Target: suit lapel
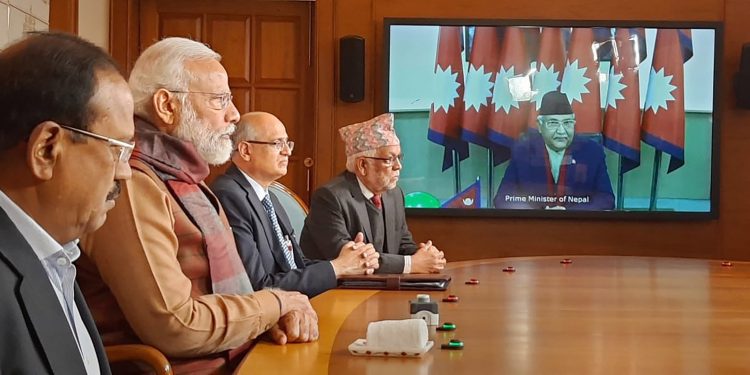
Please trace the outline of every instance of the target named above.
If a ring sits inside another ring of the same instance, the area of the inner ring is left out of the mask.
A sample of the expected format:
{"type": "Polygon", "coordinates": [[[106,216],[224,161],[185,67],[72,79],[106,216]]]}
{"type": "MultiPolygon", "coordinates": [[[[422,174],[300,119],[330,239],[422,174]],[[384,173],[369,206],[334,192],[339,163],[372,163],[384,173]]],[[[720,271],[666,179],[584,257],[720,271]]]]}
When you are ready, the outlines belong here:
{"type": "Polygon", "coordinates": [[[362,226],[359,230],[361,230],[365,236],[365,242],[370,243],[374,240],[371,230],[371,225],[369,221],[369,217],[366,205],[367,200],[364,196],[359,186],[356,175],[347,171],[345,176],[349,186],[350,193],[354,202],[354,207],[358,218],[361,220],[362,226]]]}
{"type": "Polygon", "coordinates": [[[20,283],[17,296],[21,306],[25,311],[30,322],[29,327],[31,335],[36,335],[36,341],[40,343],[49,366],[53,373],[86,373],[85,368],[76,342],[64,312],[60,305],[46,272],[33,250],[28,244],[4,211],[0,208],[0,238],[4,238],[0,246],[0,250],[17,270],[20,275],[20,283]]]}
{"type": "MultiPolygon", "coordinates": [[[[277,219],[281,228],[283,233],[289,235],[290,240],[292,243],[293,253],[296,265],[300,267],[304,265],[302,258],[301,249],[299,249],[297,245],[297,241],[294,237],[290,219],[286,213],[280,202],[274,194],[269,192],[273,204],[277,215],[277,219]]],[[[286,262],[285,258],[283,262],[286,262]]]]}
{"type": "MultiPolygon", "coordinates": [[[[285,272],[291,269],[279,246],[278,242],[275,238],[275,234],[271,223],[267,213],[251,184],[233,163],[229,168],[227,174],[231,175],[244,191],[247,199],[256,216],[260,220],[268,246],[276,262],[285,272]]],[[[281,205],[272,199],[275,209],[281,205]]],[[[278,220],[278,211],[277,218],[278,220]]]]}

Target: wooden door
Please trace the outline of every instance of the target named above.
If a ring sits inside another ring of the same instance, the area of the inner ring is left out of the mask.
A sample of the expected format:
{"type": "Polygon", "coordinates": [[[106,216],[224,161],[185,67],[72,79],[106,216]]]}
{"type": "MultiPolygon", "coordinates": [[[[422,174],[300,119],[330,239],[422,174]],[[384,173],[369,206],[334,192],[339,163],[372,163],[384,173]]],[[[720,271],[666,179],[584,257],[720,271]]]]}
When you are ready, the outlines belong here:
{"type": "MultiPolygon", "coordinates": [[[[295,141],[295,148],[289,162],[288,174],[279,181],[309,202],[312,173],[311,166],[313,158],[315,127],[313,105],[313,71],[311,49],[312,3],[296,1],[205,0],[140,0],[140,50],[144,49],[159,39],[170,36],[186,37],[203,42],[222,55],[222,62],[228,73],[230,86],[234,96],[234,102],[241,114],[251,111],[265,111],[276,115],[285,125],[291,140],[295,141]]],[[[209,182],[226,170],[225,166],[212,168],[209,182]]]]}

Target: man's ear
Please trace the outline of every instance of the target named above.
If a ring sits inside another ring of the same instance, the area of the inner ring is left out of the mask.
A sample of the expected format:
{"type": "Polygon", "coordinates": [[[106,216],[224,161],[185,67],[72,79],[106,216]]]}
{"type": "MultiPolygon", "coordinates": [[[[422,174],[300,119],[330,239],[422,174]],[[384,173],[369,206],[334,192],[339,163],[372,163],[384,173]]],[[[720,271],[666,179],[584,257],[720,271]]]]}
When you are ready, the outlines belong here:
{"type": "Polygon", "coordinates": [[[365,159],[361,157],[355,160],[355,168],[359,170],[361,175],[364,176],[366,176],[367,172],[365,166],[365,159]]]}
{"type": "Polygon", "coordinates": [[[250,161],[252,158],[252,153],[251,148],[250,148],[248,143],[244,142],[239,142],[239,144],[235,147],[237,147],[237,151],[242,159],[246,161],[250,161]]]}
{"type": "Polygon", "coordinates": [[[177,106],[173,99],[173,95],[167,90],[162,88],[157,90],[152,97],[152,103],[155,114],[162,122],[168,126],[167,130],[171,132],[176,123],[176,112],[177,106]]]}
{"type": "Polygon", "coordinates": [[[27,143],[26,156],[27,162],[33,176],[41,180],[46,181],[52,179],[54,172],[54,168],[59,157],[66,145],[64,141],[64,131],[59,125],[51,121],[46,121],[39,124],[32,130],[27,143]]]}

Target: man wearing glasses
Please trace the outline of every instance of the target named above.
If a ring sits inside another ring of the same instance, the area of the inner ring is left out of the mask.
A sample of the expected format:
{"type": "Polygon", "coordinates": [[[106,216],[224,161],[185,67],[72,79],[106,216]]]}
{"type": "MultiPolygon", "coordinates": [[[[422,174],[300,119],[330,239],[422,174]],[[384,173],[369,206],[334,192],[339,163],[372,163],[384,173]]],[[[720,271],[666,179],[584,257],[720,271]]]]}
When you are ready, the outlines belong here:
{"type": "Polygon", "coordinates": [[[305,258],[301,251],[287,215],[277,198],[267,189],[274,181],[286,175],[288,162],[295,143],[289,140],[283,123],[270,113],[254,112],[242,116],[232,137],[235,148],[232,158],[232,164],[225,173],[216,180],[212,188],[219,199],[231,225],[240,254],[253,286],[257,290],[269,287],[278,287],[285,290],[297,290],[311,297],[337,286],[337,276],[371,274],[378,266],[378,254],[371,245],[362,243],[362,236],[346,243],[339,249],[337,258],[330,261],[312,260],[305,258]]]}
{"type": "Polygon", "coordinates": [[[387,113],[365,122],[351,125],[338,130],[346,145],[346,171],[314,192],[311,202],[311,210],[305,221],[301,237],[301,248],[308,257],[315,259],[334,259],[343,245],[352,240],[360,232],[364,233],[365,241],[372,244],[380,254],[378,273],[436,273],[443,269],[446,262],[443,252],[438,250],[430,241],[416,245],[405,221],[404,196],[397,184],[402,164],[401,147],[393,126],[393,114],[387,113]]]}
{"type": "Polygon", "coordinates": [[[76,267],[73,263],[80,256],[77,238],[102,226],[120,191],[120,184],[132,176],[127,160],[133,148],[133,101],[130,91],[115,62],[100,48],[75,36],[57,33],[34,33],[0,51],[0,199],[0,374],[109,374],[110,370],[101,340],[76,281],[76,267]]]}
{"type": "Polygon", "coordinates": [[[610,210],[614,208],[614,197],[607,169],[603,147],[595,141],[575,135],[575,116],[567,96],[561,92],[553,91],[545,94],[542,100],[538,117],[538,129],[531,129],[514,144],[511,158],[494,200],[495,208],[520,209],[589,210],[610,210]]]}
{"type": "Polygon", "coordinates": [[[272,339],[279,343],[317,340],[317,317],[306,296],[299,293],[276,290],[254,291],[239,255],[222,207],[203,181],[209,175],[209,165],[220,165],[228,160],[233,149],[231,139],[239,114],[231,99],[227,73],[220,63],[220,56],[203,44],[183,38],[166,38],[147,48],[135,63],[129,81],[135,104],[135,149],[130,161],[134,178],[123,186],[121,200],[102,228],[81,242],[87,257],[81,265],[82,288],[91,302],[92,311],[106,344],[142,342],[154,346],[169,357],[176,372],[227,371],[250,345],[251,340],[268,330],[272,339]]]}

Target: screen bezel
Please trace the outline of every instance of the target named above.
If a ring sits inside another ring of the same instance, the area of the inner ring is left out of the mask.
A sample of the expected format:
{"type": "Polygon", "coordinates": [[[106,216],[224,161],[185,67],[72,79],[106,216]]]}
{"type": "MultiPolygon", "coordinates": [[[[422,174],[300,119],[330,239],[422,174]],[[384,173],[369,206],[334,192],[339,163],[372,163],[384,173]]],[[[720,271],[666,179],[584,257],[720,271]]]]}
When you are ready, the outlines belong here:
{"type": "Polygon", "coordinates": [[[392,26],[409,25],[452,26],[524,26],[557,27],[621,27],[667,28],[711,29],[715,31],[713,91],[714,95],[712,115],[711,170],[710,196],[711,210],[707,212],[647,211],[594,211],[518,209],[481,208],[477,209],[455,208],[406,208],[407,215],[420,216],[489,217],[528,218],[614,219],[637,220],[713,220],[719,218],[719,183],[720,171],[719,146],[721,115],[719,103],[721,103],[721,68],[723,53],[723,23],[714,21],[667,21],[607,20],[544,20],[522,19],[453,19],[431,18],[384,18],[383,31],[383,44],[382,77],[381,81],[383,85],[382,112],[389,112],[390,42],[390,30],[392,26]]]}

